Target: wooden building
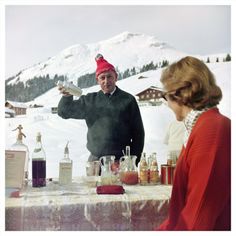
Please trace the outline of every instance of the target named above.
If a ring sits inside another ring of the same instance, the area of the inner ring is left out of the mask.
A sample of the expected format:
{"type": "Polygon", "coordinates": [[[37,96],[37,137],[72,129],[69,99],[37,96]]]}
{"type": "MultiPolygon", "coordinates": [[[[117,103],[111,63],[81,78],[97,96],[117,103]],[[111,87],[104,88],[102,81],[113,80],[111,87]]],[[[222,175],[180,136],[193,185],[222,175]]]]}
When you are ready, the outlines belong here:
{"type": "Polygon", "coordinates": [[[15,115],[24,115],[26,114],[27,106],[23,103],[11,101],[6,101],[5,103],[5,107],[7,108],[15,111],[15,115]]]}
{"type": "Polygon", "coordinates": [[[152,105],[160,105],[162,103],[160,99],[162,98],[163,91],[161,90],[163,89],[153,86],[150,87],[142,91],[135,95],[138,97],[138,101],[140,105],[145,105],[143,104],[152,105]]]}

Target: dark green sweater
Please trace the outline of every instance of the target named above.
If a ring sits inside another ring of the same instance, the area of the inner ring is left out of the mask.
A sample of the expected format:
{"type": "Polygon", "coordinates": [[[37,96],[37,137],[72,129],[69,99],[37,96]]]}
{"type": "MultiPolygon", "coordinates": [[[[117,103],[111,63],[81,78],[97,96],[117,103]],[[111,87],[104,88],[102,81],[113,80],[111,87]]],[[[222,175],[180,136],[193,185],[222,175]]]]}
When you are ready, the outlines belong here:
{"type": "Polygon", "coordinates": [[[87,140],[87,147],[91,154],[100,157],[104,155],[115,155],[117,160],[123,155],[122,150],[125,150],[125,146],[129,145],[131,148],[131,154],[138,157],[137,161],[139,161],[144,144],[144,130],[141,116],[139,108],[135,99],[132,95],[116,87],[114,94],[110,98],[106,97],[102,91],[86,94],[88,95],[83,95],[77,100],[73,100],[73,96],[67,97],[62,97],[58,106],[58,115],[65,119],[71,118],[78,119],[85,119],[88,127],[87,140]]]}

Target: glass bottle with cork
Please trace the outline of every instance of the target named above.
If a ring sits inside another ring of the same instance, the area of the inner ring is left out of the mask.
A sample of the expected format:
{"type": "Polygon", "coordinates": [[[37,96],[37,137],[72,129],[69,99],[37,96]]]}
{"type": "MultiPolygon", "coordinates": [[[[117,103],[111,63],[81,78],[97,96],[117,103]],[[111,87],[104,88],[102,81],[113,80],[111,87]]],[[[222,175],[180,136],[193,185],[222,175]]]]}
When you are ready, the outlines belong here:
{"type": "Polygon", "coordinates": [[[26,138],[26,136],[22,131],[23,128],[21,124],[15,129],[11,131],[15,131],[18,130],[18,132],[17,136],[16,141],[10,148],[10,150],[19,151],[25,151],[26,155],[25,159],[24,174],[24,185],[27,185],[29,176],[28,171],[29,155],[29,151],[28,146],[23,143],[23,137],[26,138]]]}
{"type": "Polygon", "coordinates": [[[36,144],[34,150],[32,154],[32,187],[41,187],[46,186],[46,157],[45,152],[42,146],[41,138],[41,134],[42,133],[38,132],[36,138],[36,144]]]}

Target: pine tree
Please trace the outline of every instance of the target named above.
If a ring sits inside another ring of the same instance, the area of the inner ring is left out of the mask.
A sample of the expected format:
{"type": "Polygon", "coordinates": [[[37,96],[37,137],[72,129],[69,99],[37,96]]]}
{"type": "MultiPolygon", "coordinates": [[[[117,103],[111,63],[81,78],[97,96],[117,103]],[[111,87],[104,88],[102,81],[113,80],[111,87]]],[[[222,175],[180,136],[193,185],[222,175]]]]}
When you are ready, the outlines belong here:
{"type": "Polygon", "coordinates": [[[230,54],[227,54],[226,58],[225,59],[226,63],[228,61],[231,61],[231,57],[230,54]]]}
{"type": "Polygon", "coordinates": [[[123,75],[123,79],[131,76],[130,71],[129,69],[128,69],[124,71],[123,75]]]}
{"type": "Polygon", "coordinates": [[[169,65],[169,62],[167,60],[163,60],[162,63],[161,68],[165,67],[169,65]]]}
{"type": "Polygon", "coordinates": [[[134,66],[131,70],[131,75],[136,75],[136,70],[134,66]]]}

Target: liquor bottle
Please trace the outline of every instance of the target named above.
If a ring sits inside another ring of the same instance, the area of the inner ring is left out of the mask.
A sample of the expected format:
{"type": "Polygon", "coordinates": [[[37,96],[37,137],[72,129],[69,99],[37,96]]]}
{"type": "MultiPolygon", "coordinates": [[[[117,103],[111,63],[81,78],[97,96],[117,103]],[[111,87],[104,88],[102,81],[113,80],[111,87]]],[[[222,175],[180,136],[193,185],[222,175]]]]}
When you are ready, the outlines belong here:
{"type": "Polygon", "coordinates": [[[22,131],[23,128],[22,125],[20,125],[15,129],[11,131],[15,131],[18,130],[17,138],[16,139],[16,143],[13,144],[10,148],[10,150],[19,151],[25,151],[26,155],[25,159],[24,174],[24,185],[27,185],[28,181],[28,176],[29,178],[28,171],[29,155],[29,150],[27,146],[23,142],[23,137],[26,138],[26,136],[22,131]]]}
{"type": "Polygon", "coordinates": [[[147,185],[148,183],[148,167],[146,159],[146,154],[145,152],[143,153],[142,154],[139,164],[139,179],[140,185],[147,185]]]}
{"type": "Polygon", "coordinates": [[[45,152],[42,146],[41,139],[41,134],[39,133],[37,133],[36,139],[36,143],[35,148],[32,154],[32,186],[35,187],[41,187],[46,186],[46,157],[45,152]]]}
{"type": "Polygon", "coordinates": [[[71,184],[72,182],[72,169],[73,163],[71,159],[69,157],[69,152],[68,143],[69,143],[68,141],[64,150],[64,158],[60,161],[59,166],[59,184],[64,185],[71,184]]]}

